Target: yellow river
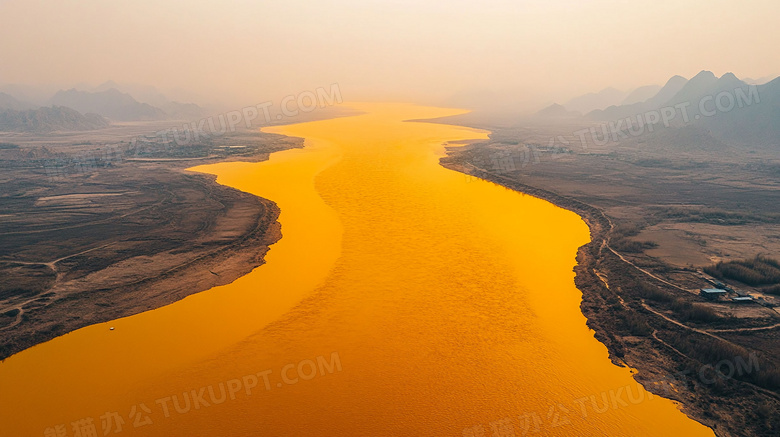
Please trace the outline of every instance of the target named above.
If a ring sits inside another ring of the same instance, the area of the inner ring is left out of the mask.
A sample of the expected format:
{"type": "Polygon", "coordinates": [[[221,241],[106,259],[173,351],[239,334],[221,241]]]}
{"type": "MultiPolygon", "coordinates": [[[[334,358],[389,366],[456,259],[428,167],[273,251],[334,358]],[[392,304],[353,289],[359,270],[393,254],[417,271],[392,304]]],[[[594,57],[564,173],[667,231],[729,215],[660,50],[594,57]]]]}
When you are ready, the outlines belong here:
{"type": "Polygon", "coordinates": [[[589,239],[588,229],[579,216],[538,199],[480,180],[470,180],[437,164],[447,142],[486,138],[487,132],[447,125],[407,121],[453,115],[464,111],[399,104],[353,104],[363,115],[270,128],[266,131],[306,138],[305,148],[274,153],[267,162],[210,164],[192,170],[218,175],[218,182],[278,202],[283,238],[271,247],[264,265],[231,284],[200,293],[163,308],[79,330],[13,356],[0,365],[0,436],[347,436],[713,436],[711,430],[685,416],[672,401],[648,394],[632,380],[631,370],[610,363],[606,348],[595,339],[578,307],[582,296],[573,283],[576,250],[589,239]]]}

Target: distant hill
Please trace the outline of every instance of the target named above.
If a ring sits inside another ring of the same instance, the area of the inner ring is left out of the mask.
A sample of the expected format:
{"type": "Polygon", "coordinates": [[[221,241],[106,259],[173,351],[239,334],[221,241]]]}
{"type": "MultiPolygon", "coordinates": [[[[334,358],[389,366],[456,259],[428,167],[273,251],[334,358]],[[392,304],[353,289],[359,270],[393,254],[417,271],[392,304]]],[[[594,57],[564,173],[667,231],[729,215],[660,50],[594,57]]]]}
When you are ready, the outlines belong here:
{"type": "Polygon", "coordinates": [[[162,106],[170,102],[166,97],[153,86],[130,84],[120,84],[113,81],[108,81],[88,91],[95,92],[105,92],[114,89],[131,96],[139,102],[148,104],[157,107],[162,108],[162,106]]]}
{"type": "Polygon", "coordinates": [[[112,88],[104,91],[96,92],[79,91],[75,89],[57,92],[51,100],[52,105],[69,107],[83,113],[94,113],[116,121],[141,121],[166,119],[167,115],[163,110],[145,103],[140,103],[131,96],[112,88]]]}
{"type": "Polygon", "coordinates": [[[767,83],[773,80],[776,76],[766,76],[758,79],[746,78],[742,79],[744,82],[750,85],[762,85],[767,83]]]}
{"type": "MultiPolygon", "coordinates": [[[[723,112],[728,112],[723,110],[717,110],[715,100],[722,92],[726,99],[724,104],[728,104],[728,99],[737,99],[738,91],[742,96],[747,96],[749,91],[749,85],[739,79],[731,73],[727,73],[719,78],[709,71],[702,71],[689,81],[673,98],[666,102],[664,106],[686,105],[686,112],[691,120],[688,123],[711,117],[710,111],[723,112]]],[[[684,120],[677,120],[681,124],[684,120]]],[[[724,106],[719,102],[718,105],[724,106]]]]}
{"type": "Polygon", "coordinates": [[[625,93],[613,88],[607,88],[597,93],[589,93],[572,99],[563,105],[570,110],[576,111],[584,114],[594,110],[603,109],[613,105],[619,105],[627,95],[625,93]]]}
{"type": "Polygon", "coordinates": [[[624,99],[621,103],[621,105],[628,105],[643,102],[649,99],[654,96],[660,91],[662,87],[658,85],[650,85],[637,88],[629,93],[624,99]]]}
{"type": "Polygon", "coordinates": [[[204,117],[208,114],[206,110],[198,105],[193,103],[168,102],[161,107],[168,116],[169,118],[179,120],[195,120],[204,117]]]}
{"type": "MultiPolygon", "coordinates": [[[[743,99],[742,108],[737,104],[729,111],[716,111],[716,115],[709,117],[703,117],[694,123],[708,130],[714,137],[735,145],[744,145],[765,146],[780,151],[780,77],[763,85],[755,86],[752,96],[747,84],[741,81],[742,86],[735,85],[734,78],[726,77],[713,92],[717,95],[718,88],[724,88],[728,93],[733,87],[743,89],[748,96],[753,98],[751,104],[745,104],[743,99]]],[[[723,106],[728,107],[728,99],[724,99],[723,106]]]]}
{"type": "Polygon", "coordinates": [[[719,78],[709,71],[702,71],[688,81],[676,75],[653,97],[643,102],[629,105],[613,106],[601,111],[593,111],[585,117],[600,121],[617,121],[623,119],[635,119],[650,111],[658,111],[664,108],[674,108],[675,114],[668,129],[657,129],[653,132],[643,134],[652,136],[656,140],[675,141],[679,147],[710,148],[716,145],[744,145],[778,147],[780,143],[780,78],[762,85],[750,85],[729,72],[719,78]],[[687,120],[682,115],[683,107],[687,120]]]}
{"type": "Polygon", "coordinates": [[[699,73],[688,81],[672,98],[665,102],[657,102],[661,105],[666,106],[673,106],[680,103],[686,102],[690,102],[693,100],[697,100],[701,97],[707,94],[708,91],[712,90],[718,81],[718,79],[712,72],[704,70],[699,73]]]}
{"type": "Polygon", "coordinates": [[[679,93],[688,82],[688,79],[678,75],[674,75],[667,82],[656,95],[645,101],[646,106],[653,109],[660,107],[666,104],[678,93],[679,93]]]}
{"type": "Polygon", "coordinates": [[[563,106],[559,104],[553,104],[537,112],[535,116],[539,118],[554,119],[558,119],[575,118],[583,116],[581,113],[574,111],[569,111],[563,106]]]}
{"type": "Polygon", "coordinates": [[[79,131],[96,130],[110,126],[109,121],[97,114],[89,114],[83,115],[72,108],[53,106],[55,107],[44,107],[36,109],[19,111],[11,109],[0,110],[0,131],[34,133],[48,133],[56,131],[79,131]]]}
{"type": "Polygon", "coordinates": [[[27,104],[21,102],[12,96],[6,93],[0,92],[0,110],[9,110],[7,109],[16,110],[22,110],[31,109],[32,105],[27,104]]]}
{"type": "Polygon", "coordinates": [[[136,84],[119,84],[113,81],[108,81],[91,90],[94,92],[104,92],[113,89],[129,95],[139,102],[148,104],[164,111],[168,118],[186,120],[192,120],[204,117],[208,115],[208,111],[196,104],[192,103],[182,103],[170,100],[153,86],[136,84]]]}
{"type": "Polygon", "coordinates": [[[644,101],[632,104],[617,105],[611,106],[603,110],[595,110],[587,114],[586,117],[596,120],[603,121],[611,121],[634,116],[638,114],[642,114],[648,111],[655,110],[663,106],[671,100],[687,84],[688,80],[680,76],[672,76],[667,82],[655,95],[649,98],[644,101]]]}

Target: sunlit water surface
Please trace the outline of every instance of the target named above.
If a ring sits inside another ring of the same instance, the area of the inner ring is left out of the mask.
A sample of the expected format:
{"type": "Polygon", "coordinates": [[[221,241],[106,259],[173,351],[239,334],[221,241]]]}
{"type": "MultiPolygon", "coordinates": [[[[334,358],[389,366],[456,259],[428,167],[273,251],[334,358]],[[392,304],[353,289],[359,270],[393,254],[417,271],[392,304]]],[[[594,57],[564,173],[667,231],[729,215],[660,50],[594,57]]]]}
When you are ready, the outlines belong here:
{"type": "Polygon", "coordinates": [[[577,215],[537,199],[445,169],[438,164],[446,142],[486,138],[486,132],[446,125],[404,121],[458,114],[463,111],[396,104],[355,104],[365,115],[272,128],[267,131],[306,138],[306,148],[274,153],[268,162],[219,164],[198,167],[193,170],[217,175],[220,183],[270,199],[280,205],[283,238],[271,248],[264,265],[231,284],[200,293],[163,308],[108,323],[85,328],[20,353],[0,364],[0,436],[42,436],[49,427],[75,435],[72,422],[92,418],[98,435],[179,436],[507,436],[539,433],[552,436],[713,436],[711,430],[685,417],[670,400],[650,396],[632,381],[630,370],[611,364],[605,347],[595,340],[579,310],[581,295],[573,283],[576,249],[589,240],[588,228],[577,215]],[[118,430],[114,411],[125,421],[118,430]]]}

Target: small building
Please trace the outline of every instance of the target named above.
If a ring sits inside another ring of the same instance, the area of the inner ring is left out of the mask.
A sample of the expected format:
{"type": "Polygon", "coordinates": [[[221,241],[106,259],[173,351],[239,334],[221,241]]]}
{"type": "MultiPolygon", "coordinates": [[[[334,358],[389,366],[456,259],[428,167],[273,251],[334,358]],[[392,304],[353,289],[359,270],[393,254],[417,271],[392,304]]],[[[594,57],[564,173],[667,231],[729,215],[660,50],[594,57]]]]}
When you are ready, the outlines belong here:
{"type": "Polygon", "coordinates": [[[704,288],[700,290],[700,294],[705,298],[713,300],[717,299],[721,296],[725,296],[728,292],[726,290],[719,288],[704,288]]]}
{"type": "Polygon", "coordinates": [[[737,296],[739,297],[734,297],[733,296],[732,301],[740,303],[753,302],[754,300],[755,299],[751,296],[737,296]]]}

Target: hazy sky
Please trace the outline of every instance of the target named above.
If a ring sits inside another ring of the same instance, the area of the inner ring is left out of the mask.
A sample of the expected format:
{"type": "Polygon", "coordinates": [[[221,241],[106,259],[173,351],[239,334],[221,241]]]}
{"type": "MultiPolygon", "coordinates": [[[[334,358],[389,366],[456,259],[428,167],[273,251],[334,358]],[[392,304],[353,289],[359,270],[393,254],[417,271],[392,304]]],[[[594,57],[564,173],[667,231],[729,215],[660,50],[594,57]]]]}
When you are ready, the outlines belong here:
{"type": "Polygon", "coordinates": [[[622,90],[648,84],[660,84],[675,73],[689,77],[706,68],[718,75],[731,71],[739,76],[756,78],[780,73],[780,58],[776,53],[780,37],[780,0],[656,0],[652,1],[580,0],[413,0],[279,0],[275,1],[213,0],[0,0],[0,83],[54,83],[65,86],[80,83],[98,84],[107,80],[152,84],[166,91],[177,88],[232,104],[265,100],[339,82],[344,99],[379,99],[434,101],[459,93],[511,98],[529,107],[612,86],[622,90]]]}

